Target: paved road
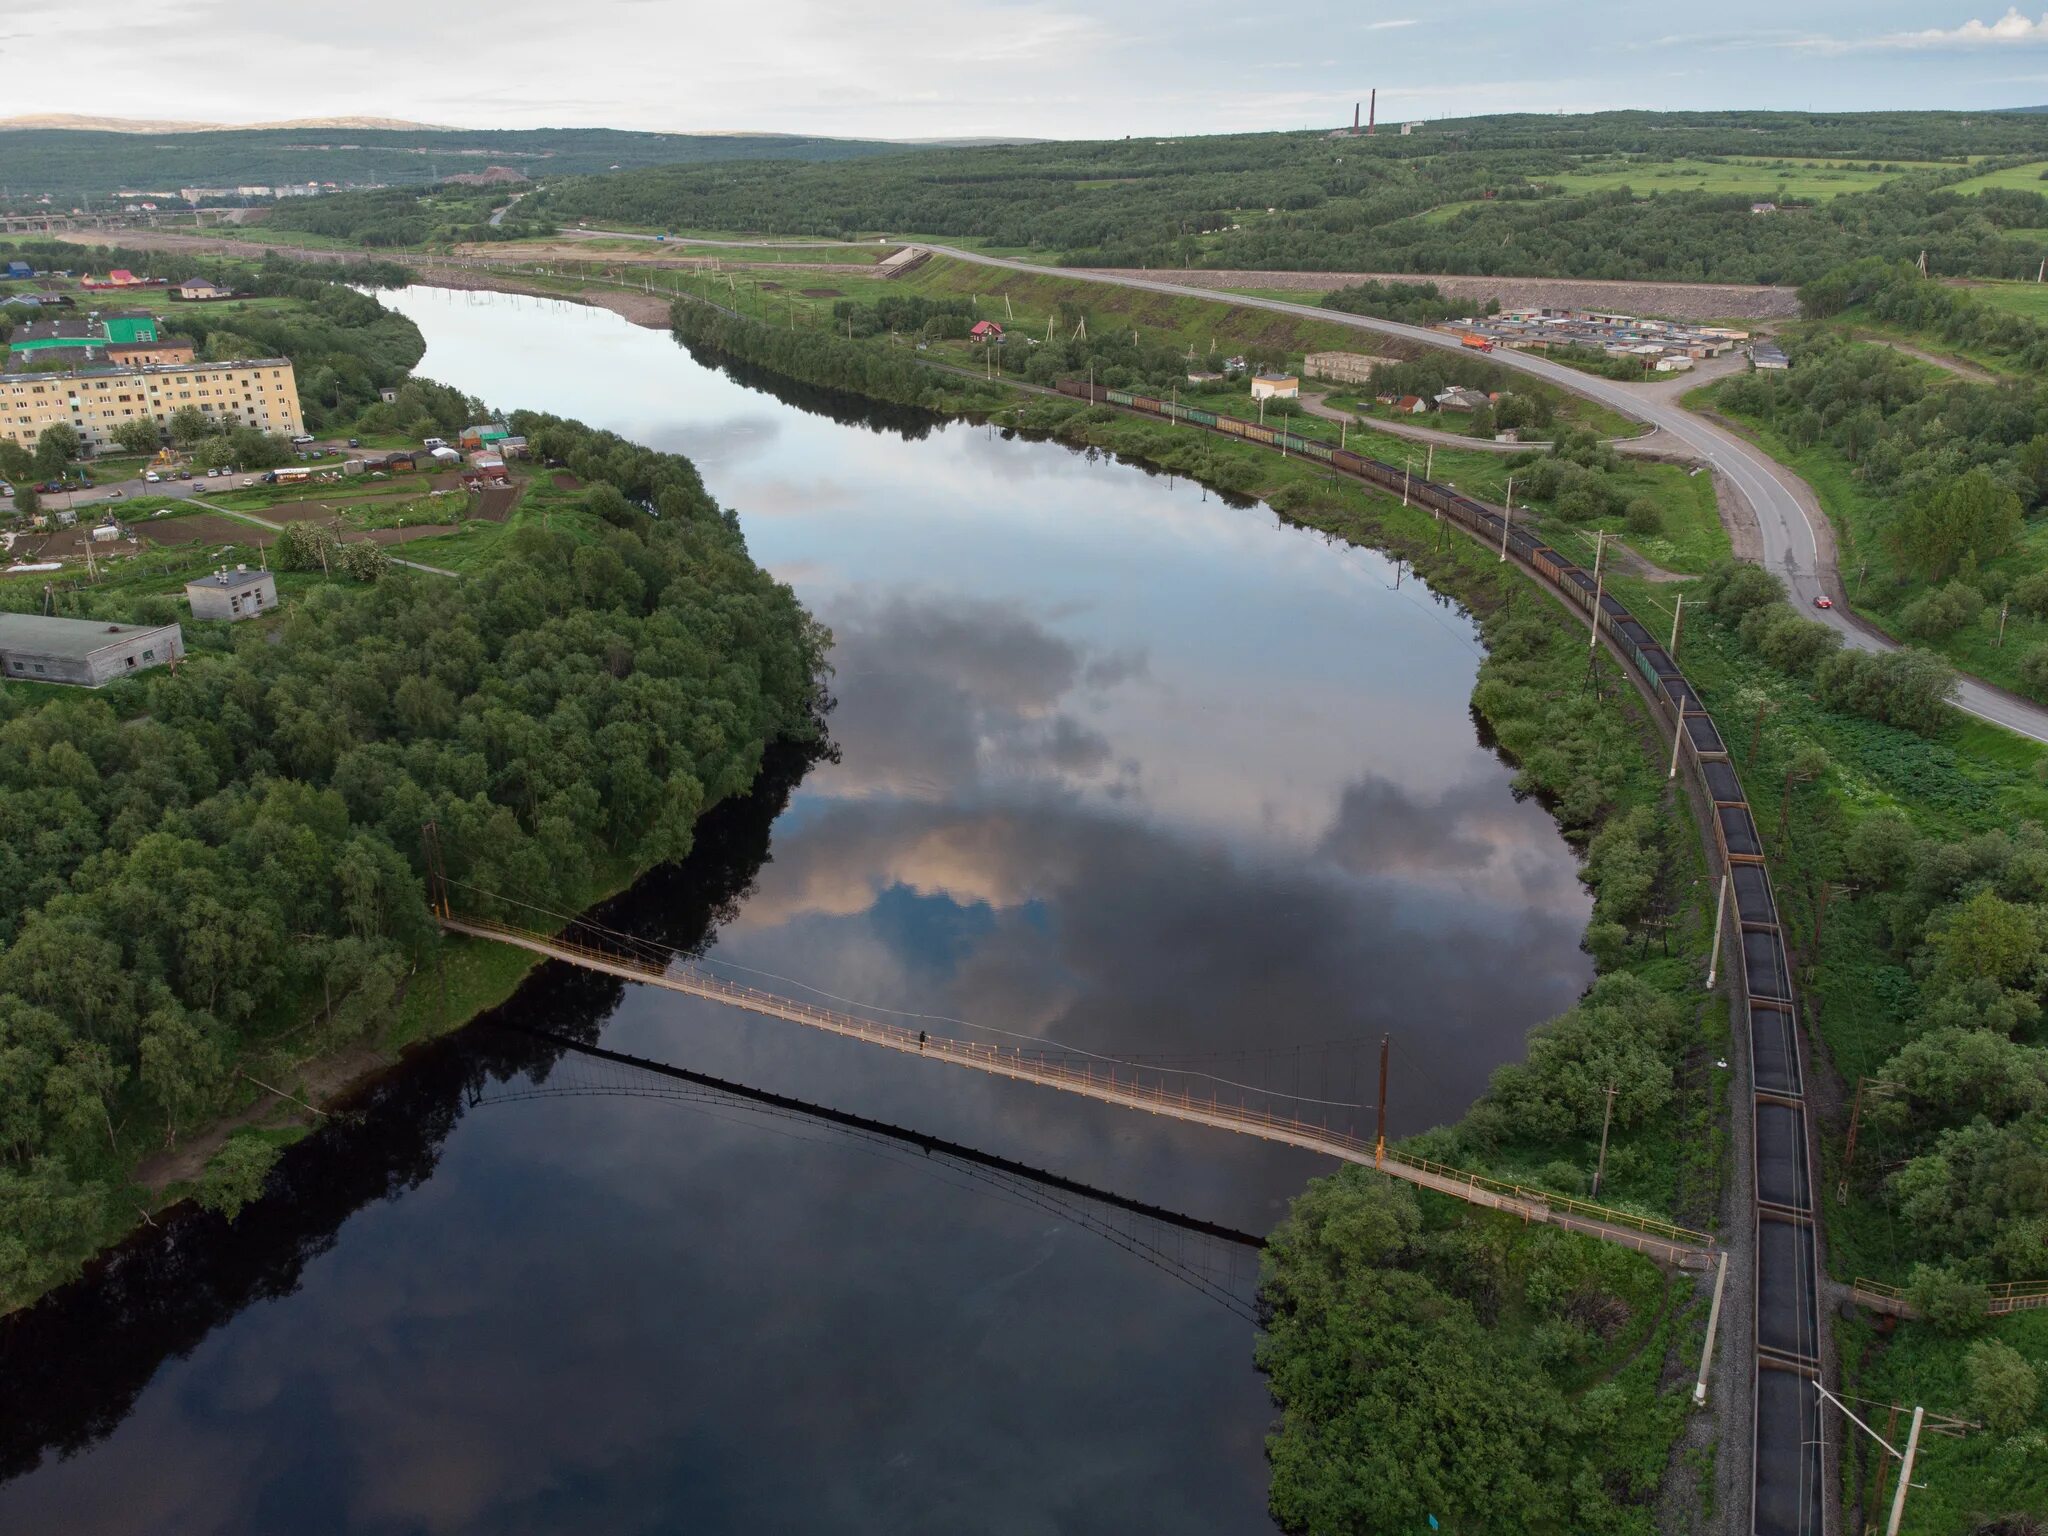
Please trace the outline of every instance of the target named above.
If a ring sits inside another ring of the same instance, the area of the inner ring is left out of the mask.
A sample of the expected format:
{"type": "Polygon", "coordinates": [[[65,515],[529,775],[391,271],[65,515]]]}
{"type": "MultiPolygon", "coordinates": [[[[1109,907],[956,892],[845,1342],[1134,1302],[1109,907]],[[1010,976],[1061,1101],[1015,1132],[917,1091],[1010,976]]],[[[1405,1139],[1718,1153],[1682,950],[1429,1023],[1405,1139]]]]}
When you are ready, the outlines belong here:
{"type": "MultiPolygon", "coordinates": [[[[1849,613],[1836,566],[1833,535],[1811,489],[1793,473],[1729,429],[1683,408],[1678,397],[1699,380],[1686,378],[1640,386],[1599,378],[1532,353],[1502,350],[1489,355],[1497,365],[1538,378],[1653,426],[1654,435],[1637,443],[1668,453],[1678,449],[1710,464],[1749,505],[1762,538],[1763,563],[1785,582],[1795,604],[1840,633],[1849,647],[1869,651],[1893,649],[1896,643],[1849,613]],[[1835,605],[1829,610],[1816,610],[1814,600],[1825,593],[1835,605]]],[[[938,244],[910,242],[939,256],[1043,277],[1050,271],[1064,279],[1257,308],[1398,338],[1423,346],[1456,352],[1463,350],[1458,337],[1431,329],[1284,300],[1225,293],[1138,275],[1046,266],[938,244]]],[[[2035,740],[2048,742],[2048,710],[1973,678],[1963,678],[1953,701],[1959,709],[2035,740]]],[[[576,232],[584,237],[653,240],[653,236],[587,228],[576,232]]]]}

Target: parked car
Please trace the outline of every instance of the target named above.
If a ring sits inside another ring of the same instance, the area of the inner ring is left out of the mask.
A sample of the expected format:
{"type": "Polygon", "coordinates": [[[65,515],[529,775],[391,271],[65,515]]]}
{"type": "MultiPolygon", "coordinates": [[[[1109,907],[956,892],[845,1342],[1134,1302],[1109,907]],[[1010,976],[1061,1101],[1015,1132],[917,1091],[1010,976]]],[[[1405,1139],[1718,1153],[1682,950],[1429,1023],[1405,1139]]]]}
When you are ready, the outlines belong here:
{"type": "Polygon", "coordinates": [[[256,478],[252,476],[242,478],[240,484],[244,487],[249,487],[256,484],[256,478]]]}
{"type": "Polygon", "coordinates": [[[145,483],[153,484],[160,483],[162,479],[161,474],[155,470],[147,470],[143,477],[145,483]]]}
{"type": "Polygon", "coordinates": [[[177,475],[178,480],[183,481],[190,481],[193,477],[192,472],[188,470],[180,470],[177,475]]]}
{"type": "Polygon", "coordinates": [[[361,444],[360,439],[356,437],[349,437],[347,440],[347,446],[351,448],[360,448],[361,444]]]}
{"type": "Polygon", "coordinates": [[[310,434],[301,433],[291,437],[290,441],[296,446],[305,446],[311,444],[317,440],[310,434]]]}
{"type": "Polygon", "coordinates": [[[0,483],[0,497],[8,498],[12,498],[15,493],[14,487],[10,484],[0,483]]]}
{"type": "Polygon", "coordinates": [[[217,478],[224,472],[216,467],[210,467],[205,472],[207,478],[217,478]]]}

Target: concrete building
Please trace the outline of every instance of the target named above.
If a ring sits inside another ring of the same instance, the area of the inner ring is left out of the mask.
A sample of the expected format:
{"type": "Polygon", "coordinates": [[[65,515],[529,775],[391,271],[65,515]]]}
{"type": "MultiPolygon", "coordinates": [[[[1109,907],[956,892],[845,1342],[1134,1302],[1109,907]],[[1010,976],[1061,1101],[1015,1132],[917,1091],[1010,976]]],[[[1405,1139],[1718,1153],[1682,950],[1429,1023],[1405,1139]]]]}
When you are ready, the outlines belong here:
{"type": "Polygon", "coordinates": [[[173,291],[176,297],[182,300],[203,301],[229,298],[233,296],[232,290],[203,277],[192,277],[181,281],[173,291]]]}
{"type": "Polygon", "coordinates": [[[1787,354],[1775,343],[1759,341],[1752,345],[1750,352],[1752,364],[1757,370],[1772,371],[1786,371],[1791,365],[1787,354]]]}
{"type": "Polygon", "coordinates": [[[1297,376],[1263,372],[1251,379],[1250,390],[1253,400],[1272,398],[1291,399],[1299,396],[1299,380],[1297,376]]]}
{"type": "Polygon", "coordinates": [[[278,601],[274,575],[266,570],[251,571],[243,564],[231,570],[223,566],[210,575],[185,584],[185,593],[195,619],[207,619],[233,621],[256,616],[277,606],[278,601]]]}
{"type": "Polygon", "coordinates": [[[190,364],[196,360],[195,345],[190,337],[166,336],[157,339],[108,343],[104,349],[105,357],[109,363],[128,367],[190,364]]]}
{"type": "Polygon", "coordinates": [[[139,417],[154,420],[162,429],[179,408],[194,407],[221,425],[290,436],[305,432],[293,367],[286,358],[241,361],[134,367],[106,364],[59,373],[8,375],[0,379],[0,435],[32,450],[44,429],[61,422],[71,426],[89,448],[97,452],[111,446],[113,429],[122,422],[139,417]]]}
{"type": "Polygon", "coordinates": [[[1307,354],[1304,360],[1304,373],[1311,378],[1354,384],[1364,384],[1370,382],[1374,369],[1390,360],[1374,355],[1346,352],[1317,352],[1307,354]]]}
{"type": "Polygon", "coordinates": [[[185,654],[179,625],[142,626],[14,613],[0,613],[0,678],[11,681],[39,681],[97,688],[113,678],[167,663],[185,654]]]}

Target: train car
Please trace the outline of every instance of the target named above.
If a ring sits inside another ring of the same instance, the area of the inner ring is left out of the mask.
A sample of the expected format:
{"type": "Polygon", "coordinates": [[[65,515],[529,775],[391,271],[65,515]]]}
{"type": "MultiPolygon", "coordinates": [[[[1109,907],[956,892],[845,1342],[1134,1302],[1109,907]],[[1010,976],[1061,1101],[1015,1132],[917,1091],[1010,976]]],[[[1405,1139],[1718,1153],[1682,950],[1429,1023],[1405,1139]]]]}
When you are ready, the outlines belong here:
{"type": "Polygon", "coordinates": [[[1779,1003],[1752,999],[1749,1006],[1753,1086],[1757,1093],[1796,1099],[1803,1096],[1803,1081],[1796,1035],[1796,1020],[1791,1008],[1779,1003]]]}
{"type": "Polygon", "coordinates": [[[1761,1204],[1789,1214],[1810,1215],[1812,1208],[1811,1187],[1806,1159],[1807,1132],[1805,1108],[1797,1099],[1761,1095],[1757,1096],[1752,1140],[1756,1197],[1761,1204]]]}
{"type": "MultiPolygon", "coordinates": [[[[1741,861],[1761,864],[1763,856],[1761,841],[1753,818],[1746,804],[1716,806],[1715,813],[1718,840],[1724,859],[1731,863],[1741,861]]],[[[1693,726],[1689,719],[1686,723],[1689,734],[1693,726]]]]}
{"type": "Polygon", "coordinates": [[[1539,546],[1530,556],[1530,563],[1554,584],[1562,584],[1566,579],[1566,573],[1575,568],[1571,561],[1554,549],[1547,546],[1539,546]]]}
{"type": "Polygon", "coordinates": [[[1134,408],[1155,414],[1166,415],[1164,403],[1153,397],[1133,394],[1128,401],[1134,408]]]}
{"type": "Polygon", "coordinates": [[[1217,414],[1209,411],[1191,408],[1184,408],[1187,421],[1208,427],[1215,427],[1218,422],[1217,414]]]}
{"type": "Polygon", "coordinates": [[[1332,461],[1335,451],[1328,445],[1314,440],[1298,439],[1293,440],[1298,446],[1298,451],[1305,456],[1318,461],[1327,463],[1332,461]]]}
{"type": "Polygon", "coordinates": [[[1279,434],[1274,430],[1252,422],[1240,423],[1242,437],[1271,446],[1277,446],[1279,434]]]}
{"type": "Polygon", "coordinates": [[[1745,924],[1740,928],[1740,941],[1748,993],[1751,998],[1772,1002],[1789,1003],[1791,999],[1790,974],[1780,932],[1776,927],[1756,927],[1745,924]]]}

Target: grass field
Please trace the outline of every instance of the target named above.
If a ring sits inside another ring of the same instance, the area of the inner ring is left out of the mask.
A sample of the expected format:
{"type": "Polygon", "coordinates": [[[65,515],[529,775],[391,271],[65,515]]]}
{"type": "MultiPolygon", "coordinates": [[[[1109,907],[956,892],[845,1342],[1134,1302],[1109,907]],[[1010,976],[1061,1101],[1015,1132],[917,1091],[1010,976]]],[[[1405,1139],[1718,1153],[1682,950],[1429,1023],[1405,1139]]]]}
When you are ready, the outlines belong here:
{"type": "Polygon", "coordinates": [[[1903,171],[1867,170],[1869,162],[1705,160],[1682,158],[1673,160],[1598,160],[1563,175],[1535,178],[1571,194],[1584,194],[1628,187],[1642,195],[1659,192],[1698,192],[1769,199],[1780,196],[1796,202],[1822,202],[1844,193],[1868,191],[1896,179],[1903,171]]]}
{"type": "MultiPolygon", "coordinates": [[[[2031,319],[2048,321],[2048,285],[2036,282],[1987,282],[1969,284],[1969,292],[1986,303],[2031,319]]],[[[2048,239],[2048,231],[2041,231],[2042,236],[2048,239]]]]}
{"type": "Polygon", "coordinates": [[[1951,185],[1946,190],[1964,195],[1994,189],[2048,192],[2048,181],[2044,181],[2044,176],[2048,176],[2048,161],[2038,161],[1987,173],[1951,185]]]}

